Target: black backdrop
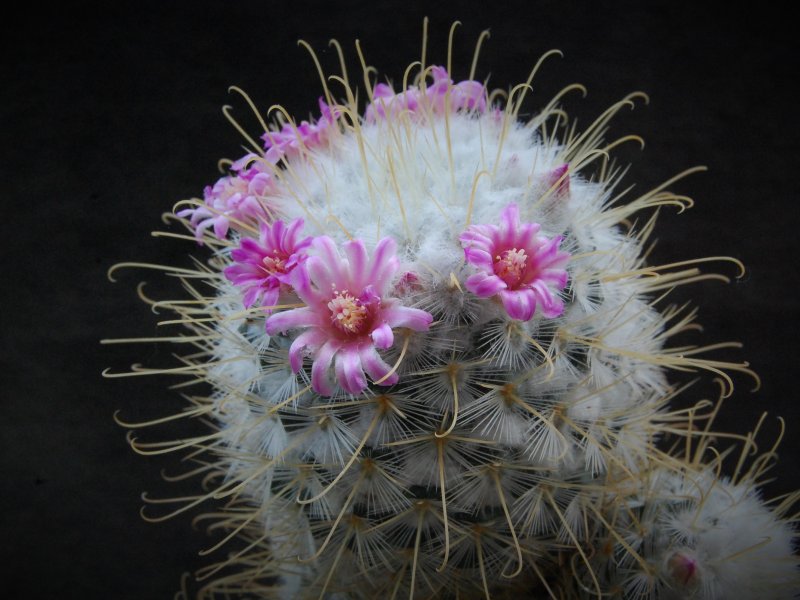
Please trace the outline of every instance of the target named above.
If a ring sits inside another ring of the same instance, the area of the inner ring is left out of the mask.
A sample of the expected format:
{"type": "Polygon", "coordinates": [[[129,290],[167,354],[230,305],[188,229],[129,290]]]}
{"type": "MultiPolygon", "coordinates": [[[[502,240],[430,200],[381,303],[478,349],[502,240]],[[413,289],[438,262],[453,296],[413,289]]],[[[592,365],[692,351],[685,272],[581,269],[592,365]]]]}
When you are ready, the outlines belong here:
{"type": "MultiPolygon", "coordinates": [[[[142,489],[158,496],[190,494],[195,486],[162,483],[158,472],[179,473],[176,457],[144,459],[133,454],[111,416],[117,408],[128,421],[152,418],[181,406],[177,392],[165,391],[165,379],[102,380],[101,369],[123,370],[131,361],[155,366],[169,361],[170,348],[99,346],[99,338],[155,334],[155,317],[134,297],[137,282],[149,279],[148,294],[162,291],[150,273],[123,273],[113,286],[105,278],[107,267],[121,259],[184,265],[193,245],[149,237],[174,201],[195,195],[216,178],[216,159],[240,155],[240,139],[220,114],[220,105],[231,102],[246,116],[245,106],[226,93],[229,85],[244,87],[262,108],[279,102],[297,117],[315,111],[320,88],[312,63],[295,42],[301,37],[318,49],[330,71],[336,67],[326,42],[336,36],[353,59],[353,40],[360,37],[369,63],[398,80],[406,63],[418,59],[423,15],[431,16],[429,60],[444,61],[448,27],[455,18],[464,22],[456,37],[455,76],[465,78],[478,32],[492,29],[477,72],[491,74],[491,85],[502,87],[524,80],[539,54],[558,47],[566,56],[546,63],[529,106],[533,111],[564,85],[578,80],[590,88],[587,99],[569,98],[568,109],[583,124],[630,91],[644,90],[652,101],[618,117],[612,134],[638,133],[647,140],[646,150],[624,149],[621,158],[635,162],[629,180],[642,192],[688,167],[704,164],[710,169],[672,187],[696,199],[697,207],[679,217],[667,209],[660,223],[656,262],[710,255],[733,255],[748,265],[747,277],[730,285],[702,283],[675,296],[696,298],[707,341],[740,340],[745,348],[722,356],[748,359],[764,381],[759,393],[749,394],[750,381],[741,377],[718,425],[727,430],[748,431],[762,411],[770,411],[763,445],[777,433],[776,414],[786,418],[789,434],[781,449],[780,481],[768,485],[772,496],[798,485],[794,464],[800,452],[795,359],[798,336],[798,193],[794,172],[797,136],[794,88],[796,50],[786,17],[768,12],[738,13],[730,6],[723,12],[670,2],[577,4],[527,1],[460,3],[428,9],[410,8],[407,2],[360,3],[131,3],[113,8],[87,5],[56,9],[26,2],[17,16],[4,15],[0,86],[2,129],[2,329],[0,429],[2,472],[0,483],[0,565],[8,569],[2,583],[5,597],[52,598],[171,598],[182,574],[207,562],[196,551],[212,543],[201,528],[191,528],[191,514],[159,525],[146,524],[137,516],[142,489]]],[[[690,393],[693,398],[715,393],[709,383],[690,393]]]]}

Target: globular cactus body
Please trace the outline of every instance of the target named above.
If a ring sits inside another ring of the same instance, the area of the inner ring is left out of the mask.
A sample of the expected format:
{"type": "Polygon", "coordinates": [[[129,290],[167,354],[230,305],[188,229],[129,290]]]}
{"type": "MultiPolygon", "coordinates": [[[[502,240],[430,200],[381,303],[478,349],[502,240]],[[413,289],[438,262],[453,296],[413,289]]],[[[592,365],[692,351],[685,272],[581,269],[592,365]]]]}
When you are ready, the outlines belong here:
{"type": "MultiPolygon", "coordinates": [[[[230,173],[176,213],[214,257],[198,274],[212,289],[211,295],[188,276],[183,281],[196,302],[171,304],[202,351],[185,359],[213,389],[211,396],[194,398],[193,416],[213,416],[219,430],[194,443],[213,455],[210,491],[195,501],[218,501],[221,524],[246,542],[245,548],[212,569],[218,577],[202,591],[207,597],[240,592],[279,598],[503,598],[523,593],[557,597],[616,593],[621,597],[677,597],[710,569],[699,556],[706,534],[679,530],[702,502],[692,486],[701,486],[657,446],[659,428],[669,420],[667,368],[733,370],[745,367],[700,358],[701,348],[670,348],[670,337],[692,326],[693,313],[657,304],[670,288],[704,277],[693,261],[666,267],[647,266],[643,257],[657,207],[689,203],[662,187],[625,201],[617,190],[622,173],[609,161],[604,129],[614,113],[635,98],[623,99],[582,133],[559,133],[563,114],[554,101],[528,122],[517,118],[527,89],[518,87],[504,100],[473,79],[454,83],[444,68],[421,64],[415,83],[399,93],[384,83],[367,90],[370,103],[360,111],[348,86],[340,103],[327,88],[318,119],[268,128],[261,147],[232,164],[230,173]],[[633,541],[634,512],[649,511],[664,530],[633,541]],[[671,499],[652,493],[632,507],[637,484],[672,481],[671,499]],[[637,560],[658,564],[657,586],[645,587],[635,581],[637,560]],[[606,538],[615,549],[603,565],[597,544],[606,538]],[[673,532],[686,542],[678,548],[670,539],[673,532]]],[[[782,573],[792,578],[791,530],[778,521],[789,568],[782,573]]],[[[722,481],[712,493],[740,494],[722,481]]],[[[696,478],[713,477],[698,466],[696,478]]],[[[708,598],[724,597],[708,587],[708,598]]]]}

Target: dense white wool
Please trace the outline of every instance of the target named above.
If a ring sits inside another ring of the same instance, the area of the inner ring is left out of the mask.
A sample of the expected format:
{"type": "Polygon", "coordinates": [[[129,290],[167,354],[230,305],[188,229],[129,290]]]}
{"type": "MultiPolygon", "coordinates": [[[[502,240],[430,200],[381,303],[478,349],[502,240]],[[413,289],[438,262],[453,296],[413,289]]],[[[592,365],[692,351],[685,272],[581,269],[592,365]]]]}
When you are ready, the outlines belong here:
{"type": "MultiPolygon", "coordinates": [[[[470,223],[496,223],[503,208],[513,201],[520,204],[522,220],[541,223],[543,234],[550,237],[564,232],[564,223],[580,223],[574,216],[583,213],[588,201],[596,215],[604,198],[602,186],[585,183],[573,186],[581,198],[568,202],[573,208],[556,223],[549,218],[554,212],[549,205],[557,200],[550,193],[550,201],[538,202],[539,196],[547,190],[546,177],[564,162],[558,160],[559,147],[542,145],[535,131],[523,126],[513,125],[504,129],[502,119],[494,113],[483,115],[452,113],[447,120],[440,118],[420,124],[410,118],[401,123],[386,121],[360,125],[359,135],[347,135],[337,138],[335,147],[309,151],[309,160],[292,165],[280,206],[288,218],[313,216],[323,227],[313,232],[332,236],[343,242],[347,239],[345,232],[325,218],[329,213],[352,236],[373,245],[381,237],[390,236],[397,240],[406,260],[425,273],[425,267],[445,277],[463,267],[463,251],[457,239],[468,225],[467,216],[471,206],[470,223]]],[[[607,240],[610,249],[617,239],[607,240]]],[[[603,237],[609,234],[594,232],[603,237]]]]}
{"type": "Polygon", "coordinates": [[[254,352],[251,343],[239,333],[228,330],[226,335],[220,339],[214,349],[214,361],[209,368],[209,377],[220,390],[232,390],[240,394],[250,390],[258,382],[261,372],[261,365],[258,354],[254,352]]]}

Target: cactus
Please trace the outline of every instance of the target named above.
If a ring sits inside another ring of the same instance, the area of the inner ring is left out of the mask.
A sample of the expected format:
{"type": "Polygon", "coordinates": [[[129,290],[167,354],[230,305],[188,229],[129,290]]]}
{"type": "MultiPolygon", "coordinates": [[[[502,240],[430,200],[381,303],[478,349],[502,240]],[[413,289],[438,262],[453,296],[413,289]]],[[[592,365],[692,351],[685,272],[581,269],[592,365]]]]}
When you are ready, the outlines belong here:
{"type": "Polygon", "coordinates": [[[732,371],[749,372],[746,366],[713,359],[715,346],[671,346],[671,338],[694,327],[694,310],[665,304],[671,289],[700,280],[725,278],[701,271],[705,258],[654,267],[646,263],[647,245],[660,207],[686,208],[692,201],[666,189],[690,170],[634,199],[621,188],[624,171],[608,157],[615,146],[630,139],[604,139],[614,113],[638,100],[634,93],[605,111],[583,133],[566,126],[558,95],[528,122],[519,117],[531,83],[492,93],[474,77],[455,83],[444,67],[428,65],[424,55],[400,89],[367,81],[365,108],[343,71],[340,89],[330,89],[324,77],[319,117],[299,124],[288,116],[264,126],[261,144],[244,134],[252,149],[200,198],[179,203],[174,216],[211,258],[193,268],[166,269],[182,280],[188,298],[157,303],[172,310],[189,335],[168,338],[191,346],[181,370],[212,388],[210,395],[192,395],[184,418],[207,418],[215,427],[204,437],[167,443],[131,442],[142,454],[189,450],[200,462],[206,490],[174,512],[206,503],[232,554],[200,572],[200,597],[333,598],[500,598],[532,594],[544,597],[723,598],[741,586],[741,560],[761,561],[747,588],[791,595],[798,583],[787,506],[770,512],[755,497],[756,477],[721,480],[702,454],[681,457],[661,444],[664,435],[711,440],[703,405],[677,411],[668,404],[680,390],[667,380],[668,370],[704,370],[720,377],[729,395],[732,371]],[[768,542],[731,541],[745,522],[768,542]],[[727,568],[709,549],[732,544],[727,568]]]}
{"type": "Polygon", "coordinates": [[[733,598],[745,600],[794,598],[797,591],[797,562],[793,554],[794,533],[786,514],[796,498],[790,495],[771,509],[761,499],[756,485],[771,465],[774,451],[760,455],[745,472],[746,455],[756,450],[752,434],[744,441],[734,477],[719,477],[723,456],[704,463],[702,459],[713,443],[711,437],[701,436],[697,447],[679,468],[653,468],[637,481],[631,480],[610,494],[603,509],[602,523],[592,549],[592,562],[580,566],[575,581],[583,581],[571,595],[582,598],[595,597],[585,592],[601,579],[603,589],[616,596],[630,598],[699,599],[718,600],[733,598]]]}

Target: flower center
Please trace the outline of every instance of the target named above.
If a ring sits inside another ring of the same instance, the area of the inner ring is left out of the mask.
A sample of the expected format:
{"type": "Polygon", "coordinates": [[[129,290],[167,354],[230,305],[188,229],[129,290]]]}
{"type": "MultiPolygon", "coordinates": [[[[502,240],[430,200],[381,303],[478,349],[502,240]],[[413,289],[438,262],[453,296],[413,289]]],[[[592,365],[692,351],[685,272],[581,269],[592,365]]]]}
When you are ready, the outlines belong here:
{"type": "Polygon", "coordinates": [[[265,256],[262,260],[263,267],[270,275],[278,274],[282,274],[286,273],[286,264],[285,257],[281,257],[276,249],[273,256],[265,256]]]}
{"type": "Polygon", "coordinates": [[[368,318],[368,308],[345,290],[336,292],[332,300],[327,305],[331,313],[332,324],[341,331],[348,334],[361,333],[368,318]]]}
{"type": "Polygon", "coordinates": [[[502,254],[495,257],[494,266],[495,274],[508,284],[511,289],[519,283],[525,270],[527,260],[527,256],[524,249],[513,248],[513,249],[504,251],[502,254]]]}

